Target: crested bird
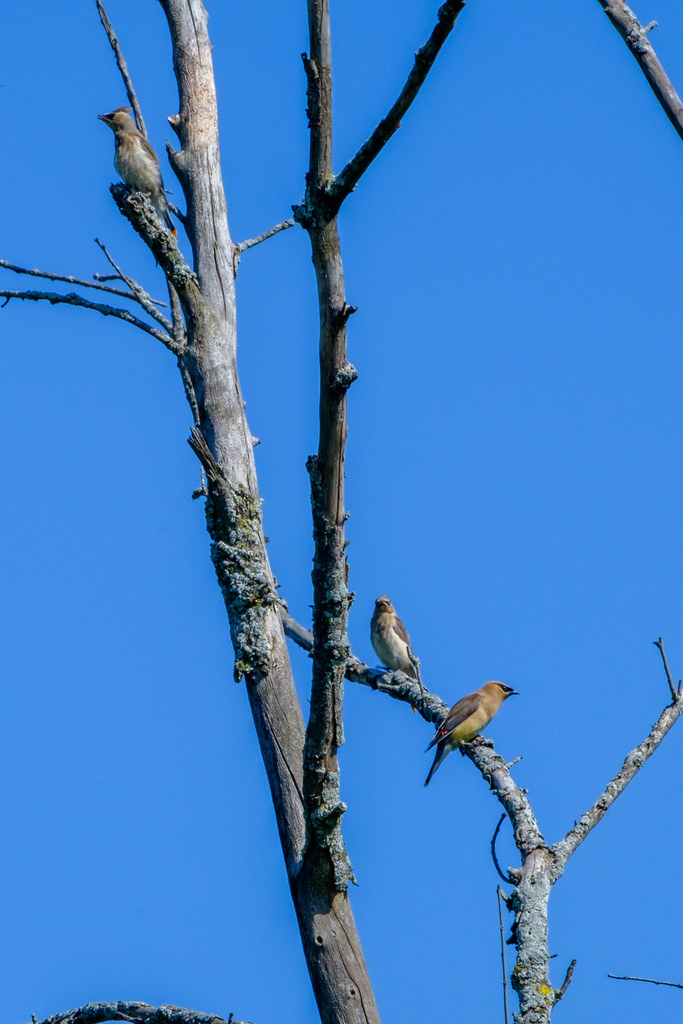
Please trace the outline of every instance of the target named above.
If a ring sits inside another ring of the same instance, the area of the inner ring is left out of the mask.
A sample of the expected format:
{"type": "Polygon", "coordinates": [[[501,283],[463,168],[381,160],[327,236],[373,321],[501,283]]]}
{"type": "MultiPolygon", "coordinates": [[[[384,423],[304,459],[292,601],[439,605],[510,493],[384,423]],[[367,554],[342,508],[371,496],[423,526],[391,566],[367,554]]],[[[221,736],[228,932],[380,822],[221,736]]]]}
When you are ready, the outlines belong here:
{"type": "Polygon", "coordinates": [[[505,700],[512,695],[518,695],[516,691],[502,682],[489,681],[479,689],[463,698],[452,707],[436,732],[427,749],[437,745],[436,754],[425,783],[427,786],[433,775],[448,754],[462,744],[470,741],[482,731],[494,717],[505,700]]]}
{"type": "Polygon", "coordinates": [[[115,141],[114,167],[123,180],[133,191],[148,194],[152,205],[174,236],[178,235],[171,218],[157,155],[137,127],[130,113],[131,108],[123,106],[107,114],[99,115],[99,119],[109,126],[114,133],[115,141]]]}

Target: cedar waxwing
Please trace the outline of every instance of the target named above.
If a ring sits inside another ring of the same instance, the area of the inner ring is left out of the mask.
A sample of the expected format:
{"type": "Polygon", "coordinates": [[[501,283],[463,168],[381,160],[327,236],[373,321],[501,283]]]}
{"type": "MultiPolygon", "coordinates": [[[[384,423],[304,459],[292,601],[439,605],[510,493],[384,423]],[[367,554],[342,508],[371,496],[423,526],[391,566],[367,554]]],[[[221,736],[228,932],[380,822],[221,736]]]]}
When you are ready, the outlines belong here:
{"type": "Polygon", "coordinates": [[[409,635],[403,623],[397,615],[389,597],[384,594],[376,599],[370,632],[372,646],[382,665],[394,671],[401,671],[412,678],[418,680],[418,676],[412,655],[409,635]]]}
{"type": "Polygon", "coordinates": [[[439,727],[427,750],[436,744],[437,748],[435,758],[425,782],[425,787],[429,783],[433,775],[447,755],[461,744],[468,742],[478,735],[493,718],[504,701],[511,695],[517,695],[517,691],[498,681],[490,681],[455,704],[439,727]]]}
{"type": "Polygon", "coordinates": [[[114,167],[126,185],[135,191],[148,194],[153,206],[175,237],[177,233],[170,216],[158,159],[154,151],[145,138],[138,130],[130,113],[131,107],[121,107],[107,114],[99,115],[100,119],[113,130],[115,138],[115,148],[114,167]]]}

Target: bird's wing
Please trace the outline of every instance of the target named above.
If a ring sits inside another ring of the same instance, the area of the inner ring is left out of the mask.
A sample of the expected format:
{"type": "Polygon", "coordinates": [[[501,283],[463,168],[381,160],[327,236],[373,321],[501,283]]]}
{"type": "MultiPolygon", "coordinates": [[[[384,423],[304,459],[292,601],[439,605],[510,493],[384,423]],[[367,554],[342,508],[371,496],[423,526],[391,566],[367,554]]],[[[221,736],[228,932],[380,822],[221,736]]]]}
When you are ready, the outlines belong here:
{"type": "Polygon", "coordinates": [[[402,621],[397,616],[392,624],[393,630],[400,639],[410,648],[410,640],[409,635],[402,621]]]}
{"type": "Polygon", "coordinates": [[[482,701],[482,697],[481,693],[476,692],[467,696],[458,702],[450,711],[438,729],[427,750],[444,739],[463,722],[478,710],[482,701]]]}

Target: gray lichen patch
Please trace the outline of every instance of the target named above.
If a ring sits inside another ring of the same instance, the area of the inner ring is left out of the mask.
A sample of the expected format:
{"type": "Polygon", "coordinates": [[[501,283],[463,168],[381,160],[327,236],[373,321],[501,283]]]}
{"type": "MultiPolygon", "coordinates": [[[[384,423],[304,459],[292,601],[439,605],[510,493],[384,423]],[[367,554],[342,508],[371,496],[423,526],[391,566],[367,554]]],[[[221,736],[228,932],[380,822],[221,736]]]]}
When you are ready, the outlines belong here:
{"type": "MultiPolygon", "coordinates": [[[[348,806],[339,797],[339,773],[319,767],[312,769],[318,777],[317,793],[319,798],[316,807],[309,815],[309,826],[316,844],[328,853],[332,868],[335,888],[339,892],[346,892],[349,883],[356,883],[352,867],[344,842],[341,827],[341,819],[348,806]]],[[[311,770],[310,764],[307,768],[311,770]]]]}
{"type": "Polygon", "coordinates": [[[206,509],[208,530],[212,538],[211,555],[228,612],[235,657],[234,676],[238,682],[245,673],[260,672],[265,674],[269,671],[271,653],[264,622],[267,611],[276,604],[277,594],[263,553],[260,504],[241,487],[234,487],[223,480],[213,486],[206,509]]]}

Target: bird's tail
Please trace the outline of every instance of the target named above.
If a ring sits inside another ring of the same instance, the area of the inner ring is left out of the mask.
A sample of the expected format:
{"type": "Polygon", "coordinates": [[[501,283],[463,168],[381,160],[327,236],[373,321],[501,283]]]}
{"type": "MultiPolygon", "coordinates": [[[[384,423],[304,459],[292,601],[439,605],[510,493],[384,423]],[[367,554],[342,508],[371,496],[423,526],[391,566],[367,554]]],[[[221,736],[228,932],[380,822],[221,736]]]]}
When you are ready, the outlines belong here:
{"type": "Polygon", "coordinates": [[[428,785],[431,779],[438,768],[450,751],[445,743],[440,743],[437,748],[434,760],[424,784],[426,786],[428,785]]]}

